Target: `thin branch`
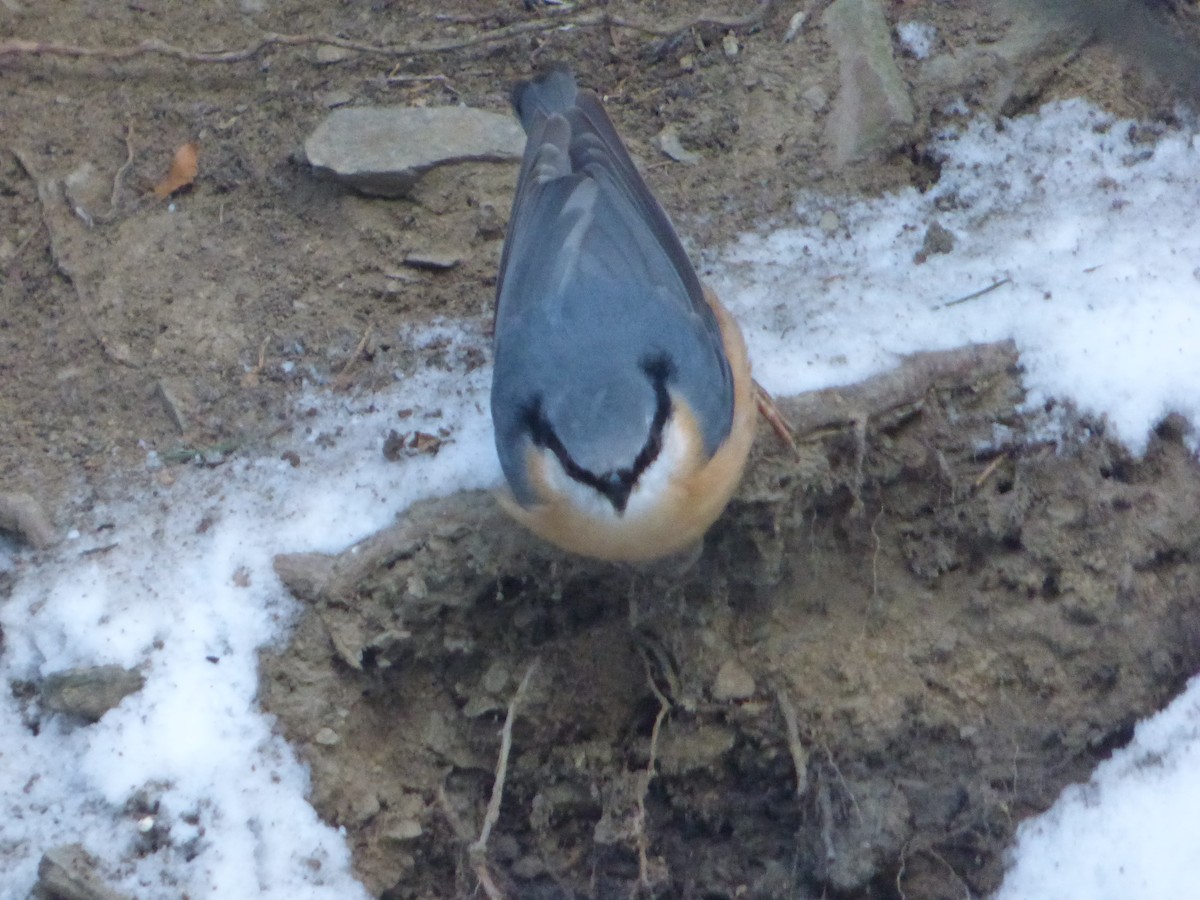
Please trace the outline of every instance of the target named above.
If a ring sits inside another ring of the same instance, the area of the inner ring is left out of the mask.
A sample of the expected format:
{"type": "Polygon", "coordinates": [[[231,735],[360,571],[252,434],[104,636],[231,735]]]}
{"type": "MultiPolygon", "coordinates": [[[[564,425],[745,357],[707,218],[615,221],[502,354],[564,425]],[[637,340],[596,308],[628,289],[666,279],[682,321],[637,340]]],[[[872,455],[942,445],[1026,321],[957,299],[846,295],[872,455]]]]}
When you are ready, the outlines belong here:
{"type": "Polygon", "coordinates": [[[692,28],[708,27],[734,31],[752,30],[761,25],[771,4],[767,1],[745,16],[703,16],[683,22],[660,26],[599,12],[576,16],[562,14],[535,21],[521,22],[474,34],[466,38],[435,41],[410,45],[380,45],[330,35],[266,33],[241,49],[191,50],[153,37],[126,47],[83,46],[59,42],[16,39],[0,42],[0,57],[25,55],[99,59],[117,61],[130,59],[145,55],[159,55],[187,62],[208,63],[234,63],[251,59],[267,48],[275,46],[292,47],[314,45],[328,45],[356,52],[396,58],[407,58],[431,55],[502,42],[523,35],[540,33],[558,29],[623,28],[661,37],[669,37],[692,28]]]}
{"type": "Polygon", "coordinates": [[[934,307],[936,309],[943,308],[947,308],[962,304],[981,297],[1001,287],[1012,283],[1012,278],[1005,277],[984,288],[934,307]]]}

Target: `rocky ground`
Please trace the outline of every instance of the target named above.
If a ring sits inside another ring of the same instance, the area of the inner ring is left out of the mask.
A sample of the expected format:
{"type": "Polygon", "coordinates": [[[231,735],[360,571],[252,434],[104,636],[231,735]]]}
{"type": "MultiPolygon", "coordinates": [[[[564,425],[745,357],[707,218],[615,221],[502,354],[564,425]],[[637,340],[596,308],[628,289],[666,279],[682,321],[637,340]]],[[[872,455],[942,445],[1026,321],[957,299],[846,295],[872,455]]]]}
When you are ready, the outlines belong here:
{"type": "MultiPolygon", "coordinates": [[[[1165,420],[1140,460],[1104,437],[1103,423],[1078,421],[1057,446],[1024,441],[1019,359],[1001,347],[912,361],[901,377],[861,386],[852,417],[828,422],[793,455],[764,431],[744,487],[687,573],[630,572],[559,557],[506,527],[488,496],[458,496],[419,509],[350,558],[281,557],[278,571],[309,607],[287,649],[264,657],[262,701],[313,768],[315,808],[347,832],[362,881],[381,898],[473,896],[482,877],[510,897],[958,897],[995,888],[1015,826],[1088,770],[1200,667],[1199,472],[1177,421],[1165,420]],[[482,827],[508,711],[514,709],[505,797],[484,851],[468,852],[482,827]],[[1014,440],[980,456],[1000,422],[1014,440]]],[[[1118,113],[1170,127],[1176,99],[1193,85],[1196,16],[1190,4],[1064,3],[1052,17],[1013,3],[614,3],[606,5],[273,3],[120,5],[96,21],[86,5],[2,1],[0,53],[0,423],[0,499],[30,494],[58,529],[82,506],[145,478],[148,449],[168,462],[270,452],[273,440],[298,427],[291,403],[303,381],[364,394],[393,381],[392,372],[437,363],[435,347],[416,357],[394,335],[443,315],[487,320],[515,165],[480,161],[430,172],[405,200],[370,199],[312,175],[301,144],[334,106],[377,104],[505,109],[507,84],[548,60],[568,59],[605,102],[692,249],[720,246],[744,230],[792,220],[797,189],[864,194],[938,179],[926,139],[958,99],[960,114],[1015,115],[1051,98],[1082,95],[1118,113]],[[171,199],[153,194],[178,146],[195,141],[201,150],[195,186],[171,199]],[[895,25],[916,21],[935,28],[926,60],[895,39],[895,25]],[[66,46],[134,50],[81,57],[66,46]],[[256,47],[266,32],[308,36],[256,47]]],[[[805,422],[811,398],[783,404],[805,422]]]]}

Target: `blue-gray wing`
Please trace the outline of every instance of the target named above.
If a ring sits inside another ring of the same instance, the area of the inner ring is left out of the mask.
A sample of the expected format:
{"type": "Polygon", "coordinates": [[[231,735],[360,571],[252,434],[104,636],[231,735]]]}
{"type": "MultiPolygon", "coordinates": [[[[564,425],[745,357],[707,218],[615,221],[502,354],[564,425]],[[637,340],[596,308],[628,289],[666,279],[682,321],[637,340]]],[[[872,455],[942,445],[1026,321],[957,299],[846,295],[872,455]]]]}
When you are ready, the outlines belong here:
{"type": "Polygon", "coordinates": [[[724,442],[732,422],[733,385],[716,318],[669,220],[639,175],[596,95],[578,89],[569,71],[558,69],[515,88],[513,101],[528,137],[498,278],[493,413],[502,465],[519,501],[526,502],[522,433],[528,430],[531,410],[543,415],[576,463],[597,474],[629,466],[645,443],[658,400],[646,367],[668,372],[667,386],[692,406],[710,455],[724,442]]]}

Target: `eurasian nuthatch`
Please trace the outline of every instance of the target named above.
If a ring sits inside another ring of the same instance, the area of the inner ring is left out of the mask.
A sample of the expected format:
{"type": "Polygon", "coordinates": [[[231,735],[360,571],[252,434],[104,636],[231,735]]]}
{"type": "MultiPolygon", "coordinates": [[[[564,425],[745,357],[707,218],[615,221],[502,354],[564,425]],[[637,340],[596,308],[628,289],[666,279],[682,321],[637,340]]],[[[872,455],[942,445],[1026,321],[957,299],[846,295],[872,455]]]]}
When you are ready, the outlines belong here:
{"type": "Polygon", "coordinates": [[[516,86],[511,99],[528,136],[498,276],[491,404],[497,450],[509,486],[500,499],[513,516],[535,533],[569,551],[605,560],[646,561],[681,551],[698,541],[725,507],[741,477],[756,427],[756,399],[744,340],[736,322],[711,291],[701,284],[668,218],[640,176],[596,94],[579,88],[570,70],[560,67],[516,86]]]}

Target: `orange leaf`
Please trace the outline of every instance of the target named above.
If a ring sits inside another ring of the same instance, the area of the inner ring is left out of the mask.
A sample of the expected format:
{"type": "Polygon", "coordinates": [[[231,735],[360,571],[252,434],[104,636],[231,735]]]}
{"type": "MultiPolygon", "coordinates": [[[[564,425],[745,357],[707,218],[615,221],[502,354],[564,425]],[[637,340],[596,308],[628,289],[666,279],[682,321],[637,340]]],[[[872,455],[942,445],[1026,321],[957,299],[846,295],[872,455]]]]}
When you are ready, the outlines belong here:
{"type": "Polygon", "coordinates": [[[193,183],[198,173],[198,159],[199,145],[193,142],[181,145],[176,151],[168,175],[154,187],[154,194],[160,198],[168,197],[193,183]]]}

